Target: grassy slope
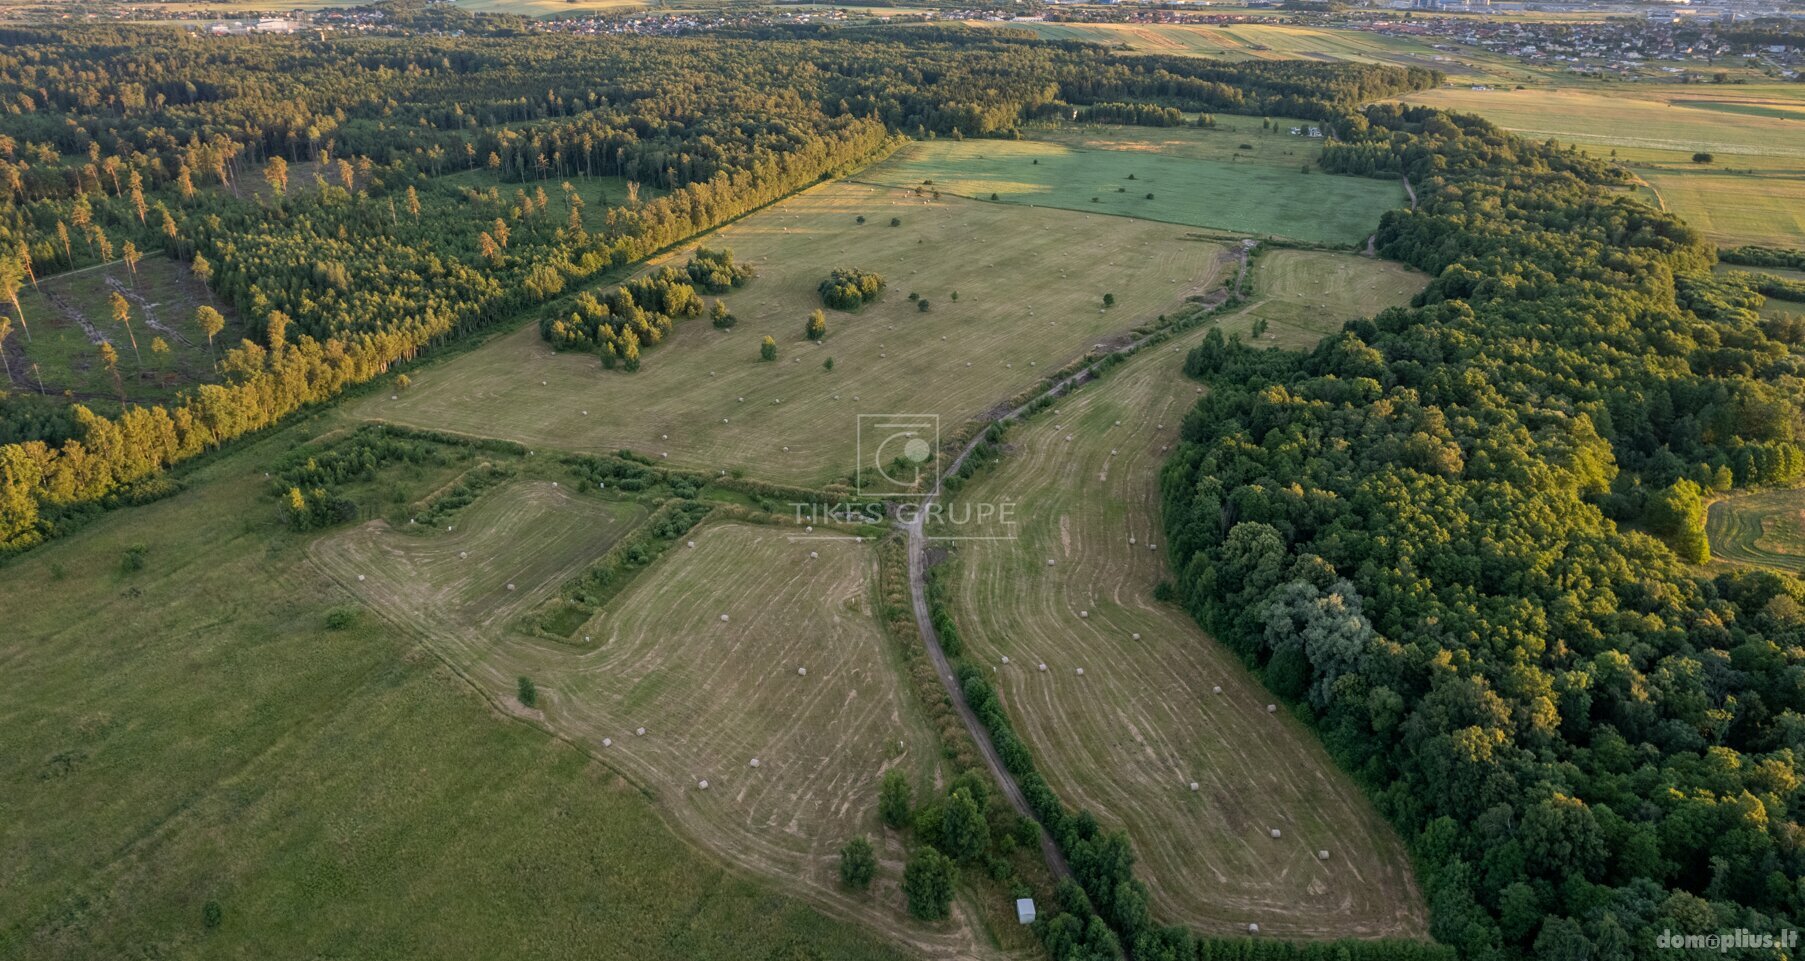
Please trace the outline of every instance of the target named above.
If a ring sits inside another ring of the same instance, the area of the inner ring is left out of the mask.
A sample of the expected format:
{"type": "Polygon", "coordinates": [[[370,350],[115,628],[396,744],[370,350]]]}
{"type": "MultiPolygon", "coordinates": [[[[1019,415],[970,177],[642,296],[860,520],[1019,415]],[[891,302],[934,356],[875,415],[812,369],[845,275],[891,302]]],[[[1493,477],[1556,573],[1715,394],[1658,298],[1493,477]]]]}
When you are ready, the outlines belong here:
{"type": "Polygon", "coordinates": [[[1719,560],[1768,567],[1795,574],[1805,574],[1805,490],[1795,489],[1736,494],[1710,504],[1707,517],[1707,534],[1713,556],[1719,560]]]}
{"type": "MultiPolygon", "coordinates": [[[[505,721],[422,647],[366,613],[350,631],[325,631],[324,612],[352,599],[306,561],[303,540],[277,527],[260,475],[292,431],[206,465],[187,494],[113,515],[0,569],[11,592],[33,603],[10,606],[0,670],[0,783],[29,786],[0,796],[0,957],[83,958],[116,956],[444,958],[520,955],[690,959],[763,957],[789,948],[835,958],[894,958],[873,934],[829,920],[696,852],[668,831],[645,798],[588,756],[525,725],[505,721]],[[120,574],[120,552],[136,542],[150,547],[145,571],[120,574]],[[225,920],[211,933],[202,927],[202,905],[218,900],[225,920]]],[[[417,497],[445,481],[438,475],[419,477],[410,494],[417,497]]]]}
{"type": "MultiPolygon", "coordinates": [[[[1009,436],[1010,454],[958,497],[951,516],[985,503],[1014,503],[1014,525],[942,526],[944,534],[1014,534],[1014,541],[957,541],[961,573],[955,601],[976,659],[992,664],[1009,709],[1060,797],[1128,830],[1161,917],[1217,934],[1243,933],[1250,921],[1278,937],[1423,936],[1425,911],[1401,844],[1305,729],[1287,715],[1265,712],[1271,697],[1232,655],[1203,634],[1181,610],[1152,600],[1153,584],[1170,574],[1158,545],[1158,467],[1196,393],[1180,372],[1183,352],[1204,336],[1201,330],[1138,357],[1009,436]]],[[[1256,296],[1279,296],[1296,285],[1295,264],[1260,260],[1256,296]]],[[[1347,255],[1314,255],[1345,259],[1345,276],[1383,277],[1396,303],[1413,291],[1389,276],[1391,266],[1347,255]]],[[[1226,330],[1245,334],[1256,314],[1248,311],[1225,320],[1226,330]]],[[[1348,313],[1371,304],[1365,291],[1340,305],[1348,313]]]]}
{"type": "Polygon", "coordinates": [[[914,186],[930,180],[941,191],[962,196],[1099,213],[1121,215],[1240,233],[1286,237],[1321,243],[1359,244],[1373,231],[1384,211],[1403,204],[1402,187],[1385,181],[1307,173],[1302,170],[1321,148],[1308,138],[1265,132],[1237,117],[1238,131],[1159,130],[1152,133],[1112,128],[1078,147],[1066,131],[1038,141],[930,141],[911,144],[860,177],[893,186],[914,186]]]}
{"type": "Polygon", "coordinates": [[[350,408],[354,415],[593,452],[628,447],[685,467],[742,470],[752,477],[790,483],[823,483],[849,475],[856,459],[857,413],[939,413],[945,431],[1036,382],[1042,374],[1085,352],[1100,338],[1152,319],[1216,282],[1223,250],[1216,244],[1184,240],[1182,229],[1145,221],[946,198],[937,202],[866,184],[838,183],[818,187],[712,235],[704,244],[728,247],[761,272],[751,286],[725,296],[741,323],[730,332],[715,331],[705,317],[683,321],[668,342],[647,352],[642,372],[606,372],[592,354],[550,352],[535,329],[525,329],[420,374],[398,401],[378,394],[350,408]],[[815,287],[835,266],[856,266],[880,272],[890,284],[879,300],[855,314],[829,310],[826,343],[813,345],[803,336],[807,314],[821,304],[815,287]],[[758,361],[759,340],[768,333],[781,344],[777,363],[758,361]],[[906,296],[913,290],[933,303],[925,315],[906,296]],[[1103,292],[1115,292],[1118,305],[1106,313],[1099,306],[1103,292]]]}

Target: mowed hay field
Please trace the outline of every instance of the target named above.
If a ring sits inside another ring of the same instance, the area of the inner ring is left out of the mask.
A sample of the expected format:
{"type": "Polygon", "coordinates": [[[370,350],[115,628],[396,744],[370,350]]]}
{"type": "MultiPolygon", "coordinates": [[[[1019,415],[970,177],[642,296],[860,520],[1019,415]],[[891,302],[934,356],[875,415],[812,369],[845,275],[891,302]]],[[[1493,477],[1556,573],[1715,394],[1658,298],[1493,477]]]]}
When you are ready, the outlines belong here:
{"type": "Polygon", "coordinates": [[[1733,495],[1713,503],[1708,507],[1706,531],[1712,555],[1719,560],[1762,566],[1805,575],[1805,490],[1793,489],[1733,495]]]}
{"type": "Polygon", "coordinates": [[[1384,211],[1405,205],[1403,186],[1387,181],[1329,175],[1302,169],[1320,149],[1308,137],[1240,132],[1161,129],[1170,141],[1205,140],[1222,145],[1223,160],[1186,156],[1148,145],[1145,133],[1094,148],[1047,140],[939,140],[910,143],[884,162],[859,174],[862,179],[899,187],[924,185],[960,196],[1081,211],[1149,219],[1237,233],[1292,238],[1318,243],[1357,245],[1374,232],[1384,211]],[[1261,156],[1233,157],[1241,142],[1264,152],[1261,156]]]}
{"type": "MultiPolygon", "coordinates": [[[[423,369],[396,401],[381,393],[349,408],[352,415],[578,451],[635,450],[677,466],[741,471],[760,480],[816,485],[850,476],[857,456],[857,413],[938,414],[947,430],[1027,388],[1103,339],[1181,307],[1186,297],[1213,288],[1232,259],[1221,245],[1189,239],[1171,224],[942,197],[938,202],[892,188],[841,182],[819,186],[709,236],[703,245],[729,248],[760,271],[750,286],[725,295],[740,324],[723,333],[702,317],[681,322],[666,342],[646,352],[641,372],[606,372],[595,355],[550,351],[532,326],[455,359],[423,369]],[[828,337],[820,346],[805,339],[806,316],[820,305],[817,284],[839,265],[876,270],[889,282],[880,299],[856,313],[827,310],[828,337]],[[768,333],[781,345],[777,362],[759,361],[759,340],[768,333]],[[906,297],[912,291],[932,302],[926,314],[906,297]],[[1116,306],[1102,310],[1103,294],[1115,293],[1116,306]]],[[[687,249],[667,259],[681,265],[687,249]]]]}
{"type": "Polygon", "coordinates": [[[939,769],[935,737],[904,690],[896,659],[874,616],[876,560],[870,545],[843,538],[794,538],[784,529],[740,523],[704,523],[637,578],[566,645],[516,630],[520,618],[611,545],[641,512],[637,505],[578,495],[539,481],[515,483],[487,493],[456,519],[453,531],[419,535],[395,532],[378,523],[326,536],[310,552],[324,572],[394,623],[408,626],[499,703],[584,746],[627,777],[687,834],[730,861],[785,885],[832,912],[892,933],[921,956],[988,958],[999,951],[963,906],[956,921],[928,927],[905,920],[899,887],[905,851],[876,820],[877,781],[893,766],[907,771],[922,791],[934,784],[939,769]],[[838,848],[861,832],[878,843],[883,865],[872,895],[850,895],[837,883],[838,848]],[[538,688],[536,711],[518,704],[516,679],[529,676],[538,688]]]}
{"type": "Polygon", "coordinates": [[[156,254],[139,261],[135,277],[123,262],[44,278],[35,287],[27,283],[18,296],[30,337],[15,320],[5,345],[8,368],[18,389],[38,391],[40,378],[44,391],[85,400],[115,401],[122,386],[128,402],[149,404],[172,400],[179,390],[213,378],[214,355],[195,319],[195,310],[204,304],[220,311],[228,323],[214,341],[220,351],[235,344],[246,334],[233,312],[193,277],[185,264],[156,254]],[[98,353],[100,342],[111,342],[119,355],[118,384],[106,369],[98,353]],[[131,330],[114,320],[111,297],[118,292],[129,304],[131,330]],[[170,349],[166,354],[152,350],[154,338],[162,338],[170,349]],[[135,334],[138,351],[130,345],[135,334]]]}
{"type": "Polygon", "coordinates": [[[1454,76],[1477,77],[1486,73],[1481,65],[1498,59],[1474,50],[1456,59],[1419,40],[1364,31],[1340,30],[1273,23],[1252,23],[1221,25],[1177,24],[1140,24],[973,21],[974,25],[1026,29],[1046,38],[1100,43],[1129,53],[1183,55],[1229,60],[1263,60],[1296,59],[1374,63],[1435,69],[1454,76]]]}
{"type": "MultiPolygon", "coordinates": [[[[1402,844],[1306,728],[1286,711],[1267,713],[1273,698],[1229,651],[1204,634],[1179,608],[1152,600],[1154,585],[1170,575],[1161,541],[1157,476],[1197,390],[1182,374],[1183,353],[1205,336],[1202,329],[1143,353],[1009,434],[1004,459],[965,489],[948,509],[952,516],[986,502],[1013,502],[1013,526],[940,527],[939,534],[1014,534],[1015,540],[952,542],[958,559],[950,594],[972,657],[993,667],[1009,713],[1060,798],[1127,830],[1159,918],[1216,934],[1236,936],[1257,922],[1263,934],[1284,938],[1425,937],[1427,917],[1402,844]]],[[[1228,319],[1232,329],[1250,319],[1244,314],[1228,319]]]]}
{"type": "Polygon", "coordinates": [[[1407,95],[1405,101],[1478,114],[1510,130],[1535,139],[1551,138],[1578,146],[1601,158],[1614,157],[1646,180],[1670,210],[1721,244],[1757,243],[1805,247],[1805,99],[1795,87],[1750,85],[1720,86],[1609,85],[1541,86],[1524,89],[1475,90],[1451,87],[1407,95]],[[1697,164],[1690,159],[1696,151],[1713,154],[1712,164],[1697,164]]]}
{"type": "MultiPolygon", "coordinates": [[[[339,631],[325,626],[329,611],[356,608],[356,598],[308,561],[308,539],[280,526],[262,472],[297,436],[292,427],[206,462],[174,497],[111,514],[5,565],[10,603],[0,648],[0,783],[29,786],[0,798],[0,955],[10,959],[198,957],[431,959],[516,956],[526,944],[547,956],[670,961],[822,957],[888,961],[905,957],[876,931],[827,917],[779,886],[740,871],[682,839],[638,788],[589,755],[528,725],[507,720],[415,639],[365,611],[339,631]],[[147,547],[142,571],[122,572],[121,553],[134,544],[147,547]],[[203,924],[207,903],[219,905],[218,927],[203,924]]],[[[444,480],[433,474],[406,492],[420,497],[444,480]]]]}
{"type": "Polygon", "coordinates": [[[1260,253],[1253,264],[1253,293],[1244,315],[1267,321],[1266,333],[1252,342],[1290,348],[1308,348],[1322,337],[1338,331],[1347,321],[1372,316],[1389,307],[1405,305],[1427,284],[1428,276],[1397,263],[1338,253],[1283,249],[1260,253]]]}

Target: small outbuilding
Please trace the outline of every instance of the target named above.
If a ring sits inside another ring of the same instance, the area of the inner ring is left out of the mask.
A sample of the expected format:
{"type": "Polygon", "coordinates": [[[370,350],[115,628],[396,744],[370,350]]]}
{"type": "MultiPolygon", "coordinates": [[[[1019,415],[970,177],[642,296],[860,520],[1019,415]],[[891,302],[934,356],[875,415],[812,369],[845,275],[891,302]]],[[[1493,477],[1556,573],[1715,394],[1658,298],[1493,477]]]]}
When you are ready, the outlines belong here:
{"type": "Polygon", "coordinates": [[[1024,925],[1033,923],[1037,916],[1035,903],[1032,898],[1018,898],[1015,903],[1018,923],[1024,925]]]}

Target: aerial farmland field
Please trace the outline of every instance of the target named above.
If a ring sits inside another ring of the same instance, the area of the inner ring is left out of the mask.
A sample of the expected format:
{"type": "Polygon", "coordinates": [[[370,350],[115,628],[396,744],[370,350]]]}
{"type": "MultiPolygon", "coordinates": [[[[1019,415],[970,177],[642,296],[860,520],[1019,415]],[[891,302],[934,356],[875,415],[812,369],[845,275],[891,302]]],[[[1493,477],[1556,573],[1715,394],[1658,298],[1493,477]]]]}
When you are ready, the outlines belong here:
{"type": "MultiPolygon", "coordinates": [[[[1053,130],[1045,138],[1013,141],[943,139],[909,144],[887,161],[860,174],[861,179],[897,187],[926,187],[966,197],[1154,220],[1247,235],[1285,237],[1317,243],[1355,245],[1365,241],[1384,211],[1404,204],[1403,187],[1383,180],[1325,175],[1308,167],[1320,148],[1310,137],[1258,130],[1247,118],[1234,118],[1235,130],[1093,128],[1087,131],[1053,130]]],[[[1303,122],[1279,121],[1284,131],[1303,122]]]]}
{"type": "MultiPolygon", "coordinates": [[[[710,235],[700,245],[728,249],[759,272],[749,286],[724,295],[740,323],[726,332],[701,319],[684,321],[666,342],[646,352],[644,368],[636,374],[606,371],[593,354],[552,352],[530,326],[419,375],[404,393],[374,395],[351,409],[358,416],[587,453],[631,449],[673,465],[727,471],[789,484],[818,485],[849,477],[857,454],[857,412],[938,414],[948,430],[1029,386],[1107,337],[1154,319],[1215,287],[1231,259],[1222,244],[1188,236],[1182,227],[1128,218],[916,195],[909,190],[840,181],[817,187],[710,235]],[[812,343],[804,334],[808,312],[822,306],[816,285],[841,265],[875,270],[888,284],[878,300],[855,313],[828,310],[826,340],[812,343]],[[758,344],[768,334],[779,344],[776,361],[761,362],[758,344]]],[[[667,259],[681,265],[688,246],[667,259]]]]}
{"type": "MultiPolygon", "coordinates": [[[[1201,329],[1142,353],[1007,435],[1003,458],[958,495],[948,517],[974,516],[955,505],[1011,504],[1014,523],[948,524],[936,528],[956,559],[949,591],[973,660],[990,666],[1009,712],[1061,797],[1127,829],[1162,914],[1215,934],[1245,931],[1250,923],[1282,937],[1423,937],[1426,913],[1402,845],[1350,782],[1341,777],[1306,729],[1286,713],[1268,713],[1271,697],[1233,654],[1202,633],[1181,608],[1153,600],[1154,586],[1170,574],[1160,536],[1158,469],[1196,392],[1182,375],[1183,355],[1206,334],[1201,329]]],[[[1311,254],[1346,262],[1314,264],[1348,278],[1377,277],[1394,305],[1414,292],[1379,263],[1349,255],[1311,254]]],[[[1270,253],[1256,262],[1254,300],[1296,292],[1298,264],[1272,263],[1270,253]]],[[[1355,283],[1353,297],[1338,298],[1340,313],[1362,313],[1383,300],[1355,283]]],[[[1225,317],[1223,329],[1246,336],[1256,311],[1225,317]]]]}

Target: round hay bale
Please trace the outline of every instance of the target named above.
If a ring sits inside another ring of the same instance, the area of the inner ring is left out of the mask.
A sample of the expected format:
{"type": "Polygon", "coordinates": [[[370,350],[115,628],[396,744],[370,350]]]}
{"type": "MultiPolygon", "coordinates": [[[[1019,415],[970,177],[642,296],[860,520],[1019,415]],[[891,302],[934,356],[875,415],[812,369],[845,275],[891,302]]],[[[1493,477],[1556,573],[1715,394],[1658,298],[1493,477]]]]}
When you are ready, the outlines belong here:
{"type": "Polygon", "coordinates": [[[515,584],[509,582],[506,586],[506,590],[511,591],[509,592],[516,590],[515,584]]]}
{"type": "Polygon", "coordinates": [[[366,577],[362,574],[357,575],[357,581],[361,582],[365,581],[366,577]]]}
{"type": "Polygon", "coordinates": [[[818,552],[812,551],[808,554],[810,559],[818,559],[818,552]]]}
{"type": "Polygon", "coordinates": [[[1256,923],[1250,923],[1248,926],[1248,933],[1251,935],[1257,935],[1260,931],[1259,925],[1256,923]]]}
{"type": "Polygon", "coordinates": [[[798,676],[806,677],[808,673],[806,667],[798,667],[797,672],[798,676]]]}
{"type": "Polygon", "coordinates": [[[1219,684],[1213,687],[1213,693],[1220,695],[1222,692],[1222,688],[1219,684]]]}
{"type": "Polygon", "coordinates": [[[1085,672],[1084,668],[1080,667],[1075,669],[1076,676],[1084,676],[1085,672]]]}
{"type": "Polygon", "coordinates": [[[696,547],[696,542],[693,540],[689,540],[687,543],[687,547],[692,549],[696,547]]]}
{"type": "Polygon", "coordinates": [[[1042,662],[1038,665],[1038,670],[1044,672],[1048,670],[1048,667],[1046,663],[1042,662]]]}
{"type": "Polygon", "coordinates": [[[1330,855],[1328,849],[1319,849],[1317,852],[1317,856],[1319,860],[1324,861],[1328,860],[1330,855]]]}
{"type": "Polygon", "coordinates": [[[753,768],[757,768],[760,764],[760,760],[755,757],[750,759],[749,766],[753,768]]]}
{"type": "Polygon", "coordinates": [[[1267,706],[1267,712],[1270,714],[1276,713],[1277,705],[1269,703],[1267,706]]]}
{"type": "Polygon", "coordinates": [[[1199,790],[1199,783],[1195,781],[1191,781],[1189,784],[1189,791],[1195,792],[1199,790]]]}
{"type": "Polygon", "coordinates": [[[1279,839],[1281,836],[1281,830],[1277,828],[1272,828],[1270,831],[1270,836],[1274,839],[1279,839]]]}
{"type": "Polygon", "coordinates": [[[642,736],[646,734],[646,730],[643,726],[637,728],[635,732],[636,736],[642,736]]]}
{"type": "Polygon", "coordinates": [[[1141,634],[1137,632],[1131,635],[1132,640],[1138,641],[1141,640],[1141,634]]]}
{"type": "Polygon", "coordinates": [[[663,458],[668,458],[668,453],[666,452],[661,452],[660,457],[663,458]]]}
{"type": "Polygon", "coordinates": [[[1007,655],[1001,656],[1001,663],[1005,665],[1010,664],[1010,659],[1007,655]]]}
{"type": "Polygon", "coordinates": [[[661,439],[666,440],[668,440],[668,434],[661,434],[661,439]]]}
{"type": "Polygon", "coordinates": [[[709,788],[709,783],[706,779],[698,780],[698,789],[705,791],[709,788]]]}
{"type": "Polygon", "coordinates": [[[729,621],[729,615],[723,613],[720,617],[720,621],[724,623],[729,621]]]}
{"type": "Polygon", "coordinates": [[[1047,566],[1051,567],[1056,565],[1056,560],[1050,557],[1047,561],[1047,566]]]}
{"type": "Polygon", "coordinates": [[[604,737],[601,741],[601,745],[604,747],[611,747],[612,743],[612,738],[604,737]]]}
{"type": "Polygon", "coordinates": [[[468,551],[459,551],[459,559],[466,559],[468,556],[468,551]]]}
{"type": "Polygon", "coordinates": [[[588,416],[588,412],[586,409],[581,411],[582,416],[588,416]]]}
{"type": "Polygon", "coordinates": [[[1082,610],[1078,613],[1081,619],[1088,619],[1088,610],[1082,610]]]}

